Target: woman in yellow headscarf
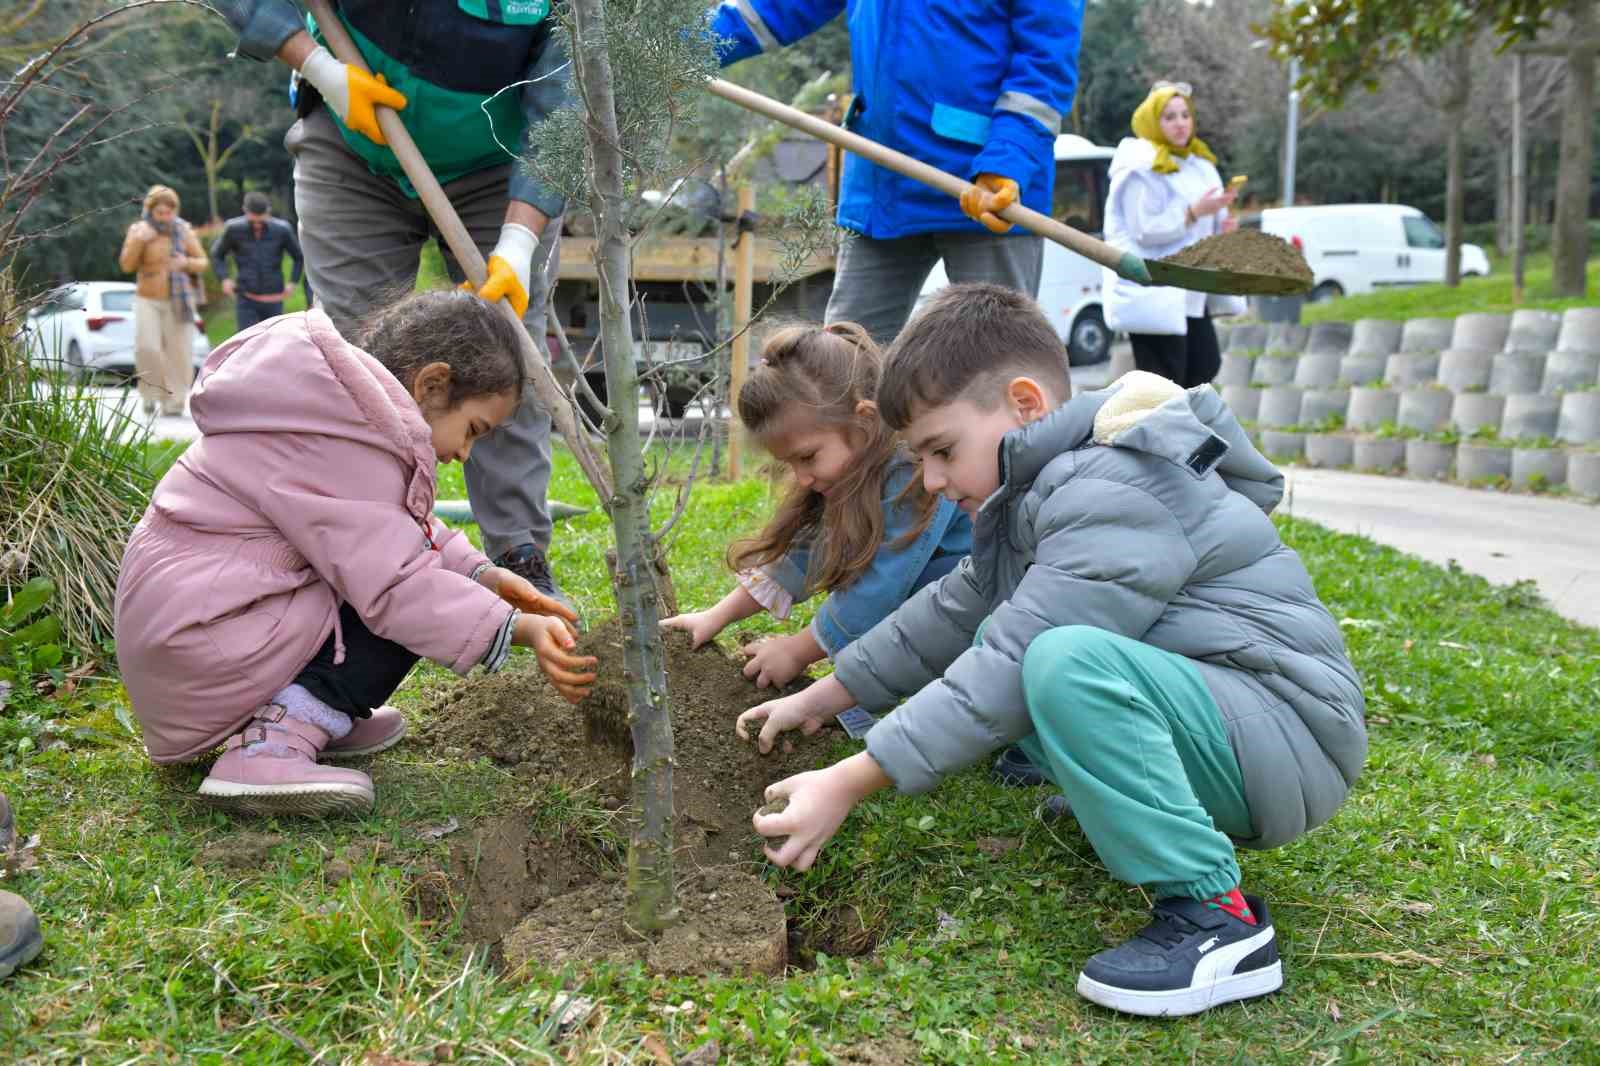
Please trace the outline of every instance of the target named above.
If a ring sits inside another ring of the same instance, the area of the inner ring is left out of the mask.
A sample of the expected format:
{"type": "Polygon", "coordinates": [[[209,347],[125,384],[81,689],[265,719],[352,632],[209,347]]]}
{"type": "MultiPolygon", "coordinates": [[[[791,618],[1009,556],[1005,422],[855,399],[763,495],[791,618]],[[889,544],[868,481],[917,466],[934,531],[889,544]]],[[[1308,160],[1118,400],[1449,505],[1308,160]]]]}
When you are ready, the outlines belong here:
{"type": "MultiPolygon", "coordinates": [[[[1133,136],[1120,142],[1110,166],[1111,181],[1105,216],[1105,240],[1144,258],[1164,258],[1204,238],[1233,230],[1238,224],[1228,213],[1236,192],[1223,187],[1212,152],[1196,134],[1191,86],[1183,83],[1157,82],[1132,116],[1133,136]]],[[[1108,326],[1129,332],[1137,368],[1166,376],[1186,388],[1211,381],[1220,366],[1220,352],[1209,314],[1241,313],[1245,307],[1235,298],[1218,298],[1174,288],[1141,287],[1106,270],[1103,283],[1103,305],[1108,326]]]]}

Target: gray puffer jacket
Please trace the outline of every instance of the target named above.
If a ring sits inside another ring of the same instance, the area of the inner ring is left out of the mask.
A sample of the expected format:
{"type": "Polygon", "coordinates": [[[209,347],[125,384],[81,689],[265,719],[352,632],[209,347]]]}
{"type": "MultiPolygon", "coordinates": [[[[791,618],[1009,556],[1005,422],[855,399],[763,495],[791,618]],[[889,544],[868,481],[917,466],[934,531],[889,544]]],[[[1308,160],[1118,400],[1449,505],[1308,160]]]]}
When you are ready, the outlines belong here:
{"type": "Polygon", "coordinates": [[[1219,707],[1243,776],[1256,836],[1237,843],[1258,849],[1284,844],[1330,818],[1361,771],[1366,752],[1363,694],[1337,624],[1322,604],[1298,555],[1282,543],[1268,515],[1282,495],[1283,476],[1256,450],[1210,385],[1184,392],[1168,380],[1136,371],[1108,389],[1078,396],[1036,423],[1007,435],[1001,446],[1001,485],[975,519],[974,553],[955,573],[924,589],[838,656],[834,669],[842,683],[864,707],[878,712],[910,699],[868,733],[867,748],[902,792],[925,792],[943,777],[1032,732],[1021,684],[1023,654],[1036,636],[1053,627],[1088,624],[1193,659],[1219,707]],[[981,623],[983,644],[972,643],[981,623]]]}

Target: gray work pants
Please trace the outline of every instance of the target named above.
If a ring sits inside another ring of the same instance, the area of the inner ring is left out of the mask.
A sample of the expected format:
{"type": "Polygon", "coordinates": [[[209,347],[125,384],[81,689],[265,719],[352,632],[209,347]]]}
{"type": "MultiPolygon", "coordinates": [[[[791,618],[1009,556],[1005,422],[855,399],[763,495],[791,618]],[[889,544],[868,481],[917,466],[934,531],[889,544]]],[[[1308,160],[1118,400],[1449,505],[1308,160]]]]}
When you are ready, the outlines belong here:
{"type": "MultiPolygon", "coordinates": [[[[318,304],[347,338],[367,313],[412,291],[425,241],[439,236],[420,201],[409,197],[393,182],[375,175],[348,148],[327,112],[321,107],[289,128],[284,145],[294,158],[295,201],[306,271],[318,304]]],[[[474,445],[464,469],[468,496],[490,558],[530,543],[545,551],[552,533],[546,494],[551,472],[550,418],[529,389],[512,417],[474,445]]],[[[444,191],[485,258],[498,240],[507,205],[510,164],[480,171],[444,185],[444,191]]],[[[560,220],[552,219],[545,229],[532,266],[528,310],[524,318],[537,346],[544,344],[544,309],[558,254],[560,220]]],[[[464,273],[441,239],[446,268],[453,283],[463,281],[464,273]]]]}
{"type": "Polygon", "coordinates": [[[932,233],[892,239],[874,239],[848,231],[841,233],[834,285],[826,310],[826,322],[852,321],[865,327],[878,343],[886,346],[903,327],[934,264],[942,258],[950,282],[990,282],[1006,285],[1036,299],[1042,270],[1043,238],[1035,236],[1006,236],[971,233],[932,233]]]}

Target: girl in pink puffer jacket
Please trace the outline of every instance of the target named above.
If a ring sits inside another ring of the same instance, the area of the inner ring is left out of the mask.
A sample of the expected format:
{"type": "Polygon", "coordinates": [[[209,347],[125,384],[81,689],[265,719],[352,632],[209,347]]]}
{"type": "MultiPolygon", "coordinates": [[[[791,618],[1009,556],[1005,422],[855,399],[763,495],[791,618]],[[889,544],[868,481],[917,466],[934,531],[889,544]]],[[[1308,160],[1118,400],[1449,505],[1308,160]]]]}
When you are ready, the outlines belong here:
{"type": "Polygon", "coordinates": [[[371,779],[359,771],[318,766],[317,758],[371,754],[395,744],[405,731],[400,712],[383,705],[422,655],[463,675],[477,665],[497,670],[514,644],[532,647],[547,678],[575,703],[592,683],[595,660],[572,655],[574,612],[488,559],[433,517],[436,462],[465,461],[474,441],[510,415],[525,382],[515,328],[496,309],[466,292],[419,293],[373,315],[356,347],[342,338],[320,310],[274,318],[235,336],[212,352],[191,397],[191,410],[202,435],[163,478],[125,550],[116,596],[116,646],[121,672],[153,762],[182,762],[225,747],[199,792],[224,809],[252,813],[328,814],[366,811],[374,801],[371,779]]]}

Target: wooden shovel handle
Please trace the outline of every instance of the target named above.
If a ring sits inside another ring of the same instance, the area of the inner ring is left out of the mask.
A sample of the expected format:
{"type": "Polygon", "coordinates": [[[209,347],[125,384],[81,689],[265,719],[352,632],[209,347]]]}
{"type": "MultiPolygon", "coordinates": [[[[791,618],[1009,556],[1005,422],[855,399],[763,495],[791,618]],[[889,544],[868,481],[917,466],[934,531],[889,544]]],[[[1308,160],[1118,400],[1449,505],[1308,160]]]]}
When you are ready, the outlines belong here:
{"type": "MultiPolygon", "coordinates": [[[[874,163],[959,198],[972,184],[933,166],[763,95],[721,79],[709,81],[709,90],[719,97],[836,145],[874,163]]],[[[997,213],[1000,217],[1059,244],[1121,274],[1129,268],[1129,256],[1113,246],[1017,203],[997,213]]],[[[1131,257],[1141,273],[1144,265],[1135,257],[1131,257]]]]}

